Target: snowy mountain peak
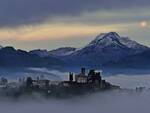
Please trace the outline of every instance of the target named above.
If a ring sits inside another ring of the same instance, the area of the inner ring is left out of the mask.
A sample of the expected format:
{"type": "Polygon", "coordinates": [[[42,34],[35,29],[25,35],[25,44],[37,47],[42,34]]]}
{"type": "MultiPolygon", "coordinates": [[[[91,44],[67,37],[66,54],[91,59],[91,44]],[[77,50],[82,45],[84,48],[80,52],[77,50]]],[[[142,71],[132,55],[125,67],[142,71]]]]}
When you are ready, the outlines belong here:
{"type": "Polygon", "coordinates": [[[75,51],[71,54],[65,58],[62,59],[65,60],[69,65],[71,61],[72,63],[70,64],[78,65],[94,66],[98,66],[98,67],[109,62],[115,62],[119,61],[119,60],[129,56],[141,53],[145,51],[149,50],[149,48],[145,46],[140,44],[135,41],[132,40],[127,37],[122,37],[117,34],[118,33],[112,32],[108,32],[110,33],[103,33],[99,35],[92,41],[89,44],[82,48],[76,51],[75,51]]]}
{"type": "Polygon", "coordinates": [[[129,48],[134,49],[144,49],[149,48],[140,44],[135,41],[132,40],[127,37],[123,37],[119,36],[116,32],[110,32],[108,33],[103,33],[99,35],[91,42],[90,43],[88,46],[92,46],[91,45],[102,47],[102,48],[105,47],[113,45],[113,46],[115,45],[121,47],[129,48]]]}
{"type": "Polygon", "coordinates": [[[97,42],[98,41],[106,38],[108,39],[115,40],[120,38],[120,36],[115,32],[110,32],[108,33],[102,33],[96,37],[97,42]]]}
{"type": "Polygon", "coordinates": [[[35,49],[37,50],[33,50],[28,53],[37,55],[41,57],[48,57],[49,55],[49,54],[47,50],[35,49]]]}
{"type": "Polygon", "coordinates": [[[120,42],[120,38],[122,38],[115,32],[110,32],[108,33],[103,33],[97,36],[89,45],[97,45],[105,47],[106,46],[114,44],[120,45],[121,46],[125,46],[120,42]]]}
{"type": "Polygon", "coordinates": [[[59,57],[62,56],[66,56],[71,54],[76,51],[76,48],[70,47],[64,47],[60,48],[50,51],[49,52],[50,55],[59,57]]]}

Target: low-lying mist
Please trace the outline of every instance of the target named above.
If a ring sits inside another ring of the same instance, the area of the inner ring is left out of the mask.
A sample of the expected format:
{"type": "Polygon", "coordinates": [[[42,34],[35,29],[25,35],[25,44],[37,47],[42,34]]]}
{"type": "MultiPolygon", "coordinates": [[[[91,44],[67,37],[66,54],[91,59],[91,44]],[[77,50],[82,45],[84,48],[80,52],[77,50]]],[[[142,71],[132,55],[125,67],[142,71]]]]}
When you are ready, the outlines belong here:
{"type": "MultiPolygon", "coordinates": [[[[148,89],[142,92],[137,92],[132,90],[126,91],[120,91],[102,92],[75,97],[64,99],[59,99],[53,98],[47,99],[37,94],[33,95],[30,97],[22,97],[16,100],[16,99],[0,97],[0,113],[150,113],[150,90],[148,89]]],[[[0,74],[5,76],[11,79],[15,79],[24,76],[38,76],[42,74],[50,79],[57,80],[64,80],[68,79],[68,72],[62,72],[55,70],[49,70],[45,68],[28,68],[30,69],[20,70],[0,70],[0,74]]],[[[143,87],[150,88],[150,74],[132,75],[128,75],[124,74],[112,76],[105,76],[105,73],[102,77],[112,84],[121,86],[123,88],[135,89],[137,87],[143,87]]]]}
{"type": "Polygon", "coordinates": [[[121,92],[115,91],[113,92],[106,92],[93,94],[80,97],[76,97],[67,99],[45,99],[41,97],[36,98],[32,99],[33,98],[28,98],[22,97],[21,99],[17,100],[12,100],[4,99],[0,101],[0,112],[3,113],[149,113],[150,109],[149,104],[150,106],[150,91],[146,91],[141,93],[131,92],[121,92]]]}
{"type": "Polygon", "coordinates": [[[113,84],[118,85],[122,88],[133,89],[135,89],[137,87],[141,87],[150,88],[150,74],[142,75],[143,74],[139,75],[128,75],[123,74],[119,75],[107,77],[104,77],[106,80],[113,84]]]}
{"type": "MultiPolygon", "coordinates": [[[[10,80],[18,80],[18,78],[23,77],[32,76],[30,77],[36,78],[38,76],[44,75],[44,77],[49,79],[52,80],[67,80],[68,78],[68,73],[70,72],[61,71],[57,70],[53,70],[46,68],[25,68],[3,69],[0,68],[0,77],[3,76],[9,79],[10,80]]],[[[139,72],[137,75],[136,70],[135,71],[134,69],[135,73],[125,74],[123,71],[122,74],[118,74],[106,73],[107,71],[106,69],[105,72],[102,73],[102,78],[106,79],[106,80],[115,85],[118,85],[122,87],[123,88],[130,88],[143,87],[150,88],[150,72],[148,73],[143,74],[143,69],[141,74],[139,70],[137,71],[139,72]]]]}

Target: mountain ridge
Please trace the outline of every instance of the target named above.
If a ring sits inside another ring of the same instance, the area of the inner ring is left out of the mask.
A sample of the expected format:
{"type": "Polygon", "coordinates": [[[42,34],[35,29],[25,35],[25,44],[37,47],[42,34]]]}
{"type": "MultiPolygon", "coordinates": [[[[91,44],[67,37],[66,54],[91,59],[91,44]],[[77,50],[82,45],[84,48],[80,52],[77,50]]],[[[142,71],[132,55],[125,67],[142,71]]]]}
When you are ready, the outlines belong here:
{"type": "Polygon", "coordinates": [[[82,66],[82,65],[93,66],[101,66],[106,63],[109,62],[114,61],[116,62],[125,57],[139,53],[150,49],[146,46],[140,44],[136,42],[129,39],[120,37],[117,33],[113,32],[108,32],[110,33],[101,34],[97,36],[97,37],[84,47],[74,52],[68,56],[61,58],[66,62],[68,62],[68,65],[71,61],[71,64],[82,66]]]}
{"type": "Polygon", "coordinates": [[[63,61],[61,61],[61,60],[54,57],[46,57],[42,58],[37,55],[33,55],[26,51],[18,49],[17,51],[15,48],[8,46],[6,47],[4,47],[0,49],[0,67],[40,67],[55,66],[59,64],[59,65],[63,65],[63,61]]]}
{"type": "Polygon", "coordinates": [[[111,62],[104,64],[104,67],[108,67],[121,68],[138,68],[143,69],[144,67],[144,69],[148,68],[149,70],[150,66],[150,50],[146,50],[148,51],[144,51],[144,52],[133,55],[131,55],[127,57],[121,59],[117,62],[111,62]]]}
{"type": "MultiPolygon", "coordinates": [[[[69,47],[65,47],[56,49],[51,51],[38,49],[27,52],[27,51],[16,49],[12,47],[2,47],[0,50],[0,66],[5,65],[7,66],[12,65],[13,67],[13,63],[18,66],[52,66],[52,65],[56,66],[56,65],[60,66],[64,64],[63,66],[74,67],[84,66],[87,67],[101,67],[111,65],[118,65],[122,63],[121,59],[122,60],[129,59],[126,61],[134,62],[134,58],[131,57],[137,56],[144,53],[146,51],[150,52],[150,48],[130,39],[130,38],[126,37],[122,37],[118,34],[115,32],[110,32],[108,33],[103,33],[98,35],[97,37],[82,48],[76,49],[78,48],[69,47]]],[[[145,62],[142,58],[141,56],[140,59],[141,61],[145,62]]],[[[124,62],[124,64],[126,63],[128,62],[124,62]]]]}

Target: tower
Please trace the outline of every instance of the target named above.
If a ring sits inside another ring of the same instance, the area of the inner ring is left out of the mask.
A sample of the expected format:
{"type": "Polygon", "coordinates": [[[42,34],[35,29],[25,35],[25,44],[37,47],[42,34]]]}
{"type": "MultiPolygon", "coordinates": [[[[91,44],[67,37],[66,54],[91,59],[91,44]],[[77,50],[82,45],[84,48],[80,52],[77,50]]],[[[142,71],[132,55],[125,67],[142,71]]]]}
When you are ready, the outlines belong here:
{"type": "Polygon", "coordinates": [[[85,75],[85,68],[81,68],[81,74],[84,75],[85,75]]]}
{"type": "Polygon", "coordinates": [[[72,82],[73,80],[73,73],[69,73],[69,81],[72,82]]]}

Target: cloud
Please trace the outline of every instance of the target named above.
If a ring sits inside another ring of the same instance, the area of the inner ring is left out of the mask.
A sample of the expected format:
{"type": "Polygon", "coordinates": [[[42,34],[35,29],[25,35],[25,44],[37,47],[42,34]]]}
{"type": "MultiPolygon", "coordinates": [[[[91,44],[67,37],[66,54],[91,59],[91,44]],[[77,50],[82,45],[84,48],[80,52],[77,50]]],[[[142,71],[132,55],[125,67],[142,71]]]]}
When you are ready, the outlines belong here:
{"type": "Polygon", "coordinates": [[[0,40],[9,40],[26,41],[31,42],[35,41],[48,40],[65,39],[67,39],[73,37],[78,37],[90,35],[91,36],[97,35],[101,32],[117,31],[121,31],[120,25],[116,26],[111,25],[95,26],[91,26],[76,24],[38,24],[40,25],[28,26],[22,26],[11,29],[8,28],[0,29],[0,40]]]}
{"type": "Polygon", "coordinates": [[[147,21],[149,24],[150,15],[149,11],[150,1],[148,0],[104,0],[0,0],[0,37],[1,45],[9,45],[17,47],[15,48],[27,49],[44,48],[50,49],[59,47],[64,46],[71,46],[80,47],[91,41],[91,38],[94,37],[100,33],[103,32],[115,31],[122,35],[128,36],[145,44],[150,45],[146,37],[149,37],[149,26],[146,31],[146,29],[142,29],[137,26],[142,21],[147,21]]]}
{"type": "Polygon", "coordinates": [[[123,0],[78,0],[10,0],[0,0],[0,25],[1,27],[8,26],[14,26],[22,24],[27,24],[41,22],[46,20],[44,19],[50,18],[50,19],[56,16],[70,16],[70,17],[74,16],[81,15],[85,12],[91,12],[100,10],[103,11],[109,11],[116,10],[114,11],[125,9],[136,8],[140,9],[141,8],[149,7],[150,5],[150,1],[148,0],[123,0]]]}

